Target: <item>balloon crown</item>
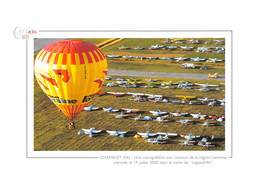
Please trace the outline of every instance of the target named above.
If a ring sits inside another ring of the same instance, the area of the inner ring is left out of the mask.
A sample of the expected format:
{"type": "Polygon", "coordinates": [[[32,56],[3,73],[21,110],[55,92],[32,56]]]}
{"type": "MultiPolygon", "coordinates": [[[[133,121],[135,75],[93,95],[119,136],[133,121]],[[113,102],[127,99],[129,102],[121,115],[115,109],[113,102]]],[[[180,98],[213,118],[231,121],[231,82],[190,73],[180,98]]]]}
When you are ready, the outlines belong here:
{"type": "Polygon", "coordinates": [[[97,49],[97,48],[94,44],[86,42],[79,40],[61,40],[50,44],[43,48],[45,51],[55,53],[76,53],[89,52],[97,49]]]}

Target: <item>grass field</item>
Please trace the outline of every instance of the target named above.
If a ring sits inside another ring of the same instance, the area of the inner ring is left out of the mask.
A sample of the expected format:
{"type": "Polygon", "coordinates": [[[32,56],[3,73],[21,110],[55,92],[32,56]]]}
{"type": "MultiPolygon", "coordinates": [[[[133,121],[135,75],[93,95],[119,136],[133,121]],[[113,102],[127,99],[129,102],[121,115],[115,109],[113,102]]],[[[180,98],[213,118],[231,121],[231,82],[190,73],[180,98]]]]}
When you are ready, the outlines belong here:
{"type": "MultiPolygon", "coordinates": [[[[210,148],[195,146],[184,146],[177,144],[156,145],[147,143],[141,138],[126,137],[126,138],[113,137],[108,135],[103,135],[95,137],[81,136],[77,135],[78,129],[95,127],[97,129],[103,129],[144,132],[148,131],[155,132],[173,132],[181,134],[186,134],[191,133],[195,135],[202,135],[215,136],[225,138],[225,126],[213,126],[208,127],[196,125],[183,125],[172,122],[163,123],[153,122],[136,121],[128,119],[117,119],[111,114],[101,111],[88,112],[84,111],[76,118],[77,126],[75,130],[70,130],[66,129],[67,119],[40,89],[35,80],[34,87],[34,149],[37,151],[53,151],[57,150],[66,151],[86,150],[93,151],[97,150],[102,151],[107,150],[111,151],[158,150],[225,150],[225,141],[218,142],[216,147],[210,148]]],[[[163,111],[173,112],[177,111],[182,112],[200,113],[210,115],[216,115],[220,116],[225,114],[225,108],[222,106],[192,105],[177,105],[160,103],[142,102],[136,102],[130,101],[128,96],[122,97],[116,97],[108,95],[93,98],[93,104],[100,107],[131,108],[138,108],[146,111],[159,109],[163,111]]],[[[180,73],[204,73],[202,74],[217,72],[223,75],[225,70],[224,63],[207,64],[212,69],[204,71],[195,69],[181,69],[179,64],[160,61],[151,62],[145,61],[118,61],[108,60],[109,69],[137,70],[142,71],[179,72],[180,73]]],[[[117,48],[122,45],[131,47],[134,46],[148,47],[154,44],[160,44],[165,39],[125,39],[102,50],[106,54],[139,55],[169,57],[210,57],[225,58],[224,54],[201,53],[176,51],[119,51],[117,48]]],[[[177,95],[194,95],[198,97],[204,97],[220,99],[225,98],[224,91],[215,91],[203,92],[195,90],[143,88],[104,87],[104,91],[127,92],[138,92],[154,94],[159,94],[170,97],[177,95]]],[[[225,81],[209,80],[201,80],[189,79],[188,81],[192,82],[214,84],[222,83],[225,81]]],[[[96,38],[92,39],[83,39],[96,44],[105,41],[105,38],[96,38]]],[[[185,79],[158,78],[162,80],[177,82],[185,79]]],[[[144,78],[138,77],[130,77],[135,78],[144,80],[144,78]]]]}
{"type": "MultiPolygon", "coordinates": [[[[204,127],[196,125],[183,125],[172,123],[167,123],[163,124],[156,122],[146,122],[123,119],[117,119],[113,116],[103,111],[87,112],[82,112],[77,119],[77,126],[76,130],[67,130],[65,127],[67,120],[63,115],[39,88],[37,84],[35,86],[35,125],[34,129],[35,133],[34,145],[36,150],[204,150],[205,148],[194,146],[183,146],[176,144],[156,145],[148,144],[142,139],[136,139],[132,137],[124,138],[113,137],[106,135],[98,137],[90,138],[86,136],[78,136],[77,131],[81,128],[89,128],[94,127],[98,129],[126,130],[139,131],[143,132],[148,131],[156,132],[163,131],[180,133],[185,134],[191,133],[195,135],[213,135],[221,137],[224,137],[224,127],[204,127]]],[[[172,112],[177,111],[207,114],[224,115],[224,107],[193,106],[187,105],[157,104],[147,102],[141,103],[129,101],[128,97],[101,96],[94,99],[93,104],[101,107],[112,106],[116,108],[122,108],[126,107],[133,108],[139,108],[145,110],[154,110],[159,109],[163,111],[168,111],[172,112]]],[[[186,90],[156,89],[128,89],[117,87],[105,88],[104,91],[119,91],[123,92],[127,91],[136,92],[143,92],[155,94],[161,94],[169,97],[180,94],[183,95],[188,95],[190,94],[205,97],[222,99],[224,95],[223,93],[219,94],[218,92],[202,92],[191,90],[186,90]]],[[[221,142],[217,147],[208,149],[212,150],[224,150],[224,142],[221,142]]],[[[204,81],[196,81],[200,83],[204,81]]],[[[216,83],[215,81],[210,83],[216,83]]]]}
{"type": "MultiPolygon", "coordinates": [[[[118,47],[123,46],[132,48],[137,46],[146,48],[156,44],[165,45],[163,42],[165,39],[160,38],[154,39],[133,38],[129,39],[125,39],[121,41],[102,50],[106,54],[112,54],[126,56],[130,55],[134,56],[159,57],[185,57],[189,58],[193,57],[214,58],[225,59],[225,55],[218,53],[212,53],[208,52],[204,53],[198,53],[194,51],[183,51],[178,49],[173,51],[169,50],[119,50],[118,47]]],[[[189,63],[189,61],[181,62],[180,63],[164,61],[141,61],[136,60],[126,61],[122,59],[116,60],[109,59],[109,64],[111,69],[125,69],[134,70],[151,71],[164,72],[187,73],[202,73],[206,74],[211,73],[215,73],[224,74],[225,72],[224,66],[225,66],[224,62],[218,63],[208,63],[204,62],[198,63],[194,64],[199,67],[202,66],[208,66],[210,70],[189,69],[185,69],[181,68],[181,64],[186,62],[189,63]]],[[[185,44],[181,43],[175,44],[169,44],[171,45],[180,46],[185,45],[197,47],[203,46],[210,47],[215,47],[220,46],[209,41],[214,40],[209,38],[205,40],[210,42],[206,44],[185,44]]]]}

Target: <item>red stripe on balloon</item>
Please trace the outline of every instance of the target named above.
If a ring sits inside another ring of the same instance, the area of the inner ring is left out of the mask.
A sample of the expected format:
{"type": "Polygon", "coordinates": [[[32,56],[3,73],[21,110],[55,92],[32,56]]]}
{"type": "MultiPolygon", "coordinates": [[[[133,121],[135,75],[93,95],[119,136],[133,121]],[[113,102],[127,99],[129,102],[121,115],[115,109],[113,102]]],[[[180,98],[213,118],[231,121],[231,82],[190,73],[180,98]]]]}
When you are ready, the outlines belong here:
{"type": "Polygon", "coordinates": [[[88,61],[88,63],[93,63],[92,58],[88,52],[86,52],[86,56],[88,61]]]}
{"type": "Polygon", "coordinates": [[[71,64],[74,65],[76,64],[75,58],[75,54],[73,53],[71,53],[71,64]]]}
{"type": "MultiPolygon", "coordinates": [[[[41,61],[42,63],[45,59],[45,57],[47,53],[47,51],[45,51],[41,56],[41,61]]],[[[39,58],[40,60],[40,57],[39,58]]]]}
{"type": "Polygon", "coordinates": [[[65,65],[67,64],[67,54],[63,53],[62,60],[62,64],[65,65]]]}
{"type": "Polygon", "coordinates": [[[46,61],[48,63],[49,63],[51,58],[53,54],[54,53],[50,53],[46,61]]]}
{"type": "Polygon", "coordinates": [[[58,62],[59,54],[56,54],[54,60],[53,64],[57,64],[58,62]]]}
{"type": "Polygon", "coordinates": [[[96,52],[91,52],[93,55],[96,62],[99,62],[99,60],[96,54],[94,53],[96,52]]]}
{"type": "Polygon", "coordinates": [[[77,54],[79,55],[80,64],[85,64],[85,63],[82,53],[77,54]]]}
{"type": "Polygon", "coordinates": [[[98,49],[96,49],[96,52],[101,60],[103,60],[104,59],[102,55],[98,49]]]}

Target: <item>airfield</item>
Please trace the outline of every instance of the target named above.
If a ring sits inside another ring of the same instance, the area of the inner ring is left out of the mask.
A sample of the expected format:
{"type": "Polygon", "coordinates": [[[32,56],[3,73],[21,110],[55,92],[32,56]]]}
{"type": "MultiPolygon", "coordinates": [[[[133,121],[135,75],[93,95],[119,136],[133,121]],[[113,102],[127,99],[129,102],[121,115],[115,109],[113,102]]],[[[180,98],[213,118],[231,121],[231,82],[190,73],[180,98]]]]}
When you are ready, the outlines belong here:
{"type": "Polygon", "coordinates": [[[177,117],[171,116],[168,122],[134,120],[135,117],[142,116],[152,116],[149,111],[175,112],[198,113],[209,116],[221,117],[225,115],[225,105],[210,105],[210,103],[194,104],[201,99],[214,99],[223,100],[225,97],[225,83],[224,79],[225,69],[225,53],[222,48],[226,47],[223,38],[215,39],[210,38],[206,39],[187,38],[177,39],[137,39],[139,38],[109,40],[105,38],[98,39],[83,39],[99,46],[108,59],[109,76],[104,85],[103,90],[104,94],[97,95],[93,100],[92,104],[102,109],[94,111],[83,111],[76,119],[77,127],[73,130],[66,129],[67,119],[41,90],[36,81],[34,84],[34,147],[35,151],[115,151],[149,151],[156,150],[160,151],[173,150],[177,151],[190,150],[225,150],[225,122],[221,122],[221,126],[203,126],[205,122],[217,123],[216,119],[195,119],[190,116],[186,117],[177,117]],[[183,139],[179,136],[174,138],[174,141],[163,144],[152,144],[148,142],[144,138],[133,136],[139,132],[146,132],[148,131],[153,133],[160,132],[176,133],[179,135],[189,135],[214,137],[219,138],[214,142],[214,146],[183,145],[178,142],[183,139]],[[112,136],[106,133],[96,136],[91,137],[87,135],[77,135],[80,129],[88,129],[93,127],[98,130],[112,130],[129,131],[134,134],[124,137],[112,136]],[[186,102],[182,104],[162,101],[151,100],[143,101],[134,100],[133,96],[126,93],[136,93],[161,95],[167,99],[177,99],[186,102]],[[143,113],[131,114],[130,118],[115,118],[120,113],[114,113],[104,112],[103,107],[112,107],[115,109],[130,108],[135,109],[140,109],[143,113]],[[197,85],[190,88],[182,87],[177,84],[187,82],[194,84],[218,85],[217,90],[198,90],[204,87],[197,85]],[[127,81],[131,81],[131,85],[118,85],[119,79],[127,81]],[[178,121],[188,119],[195,122],[190,124],[178,123],[178,121]],[[217,73],[216,78],[209,78],[208,74],[213,75],[217,73]],[[195,97],[195,100],[186,100],[190,96],[195,97]],[[186,63],[191,63],[194,65],[182,65],[186,63]],[[143,85],[135,86],[138,82],[143,85]],[[106,94],[108,91],[113,93],[106,94]]]}

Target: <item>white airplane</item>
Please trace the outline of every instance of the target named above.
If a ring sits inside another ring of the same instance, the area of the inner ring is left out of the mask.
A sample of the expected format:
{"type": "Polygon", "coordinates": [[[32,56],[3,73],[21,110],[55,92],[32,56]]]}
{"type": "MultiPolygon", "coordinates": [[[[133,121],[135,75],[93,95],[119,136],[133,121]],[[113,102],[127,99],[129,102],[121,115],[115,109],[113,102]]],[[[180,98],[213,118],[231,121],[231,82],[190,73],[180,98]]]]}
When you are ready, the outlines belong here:
{"type": "Polygon", "coordinates": [[[128,95],[131,95],[135,97],[136,96],[145,96],[145,94],[143,93],[138,93],[130,92],[125,93],[128,95]]]}
{"type": "Polygon", "coordinates": [[[190,58],[191,61],[198,62],[202,62],[208,60],[206,58],[194,57],[195,58],[190,58]]]}
{"type": "Polygon", "coordinates": [[[225,118],[224,117],[220,117],[215,120],[218,122],[224,122],[225,120],[225,118]]]}
{"type": "Polygon", "coordinates": [[[218,100],[218,101],[220,104],[220,106],[225,106],[225,99],[221,100],[218,100]]]}
{"type": "Polygon", "coordinates": [[[109,135],[114,136],[121,137],[125,137],[128,132],[124,131],[115,130],[115,131],[110,130],[106,130],[107,133],[109,133],[109,135]]]}
{"type": "Polygon", "coordinates": [[[113,87],[117,85],[113,82],[109,82],[104,85],[107,87],[113,87]]]}
{"type": "Polygon", "coordinates": [[[120,97],[125,95],[125,93],[121,92],[107,92],[107,94],[113,95],[117,97],[120,97]]]}
{"type": "Polygon", "coordinates": [[[161,45],[156,44],[158,45],[153,45],[148,48],[152,50],[153,50],[165,48],[165,46],[161,45]]]}
{"type": "Polygon", "coordinates": [[[127,114],[136,113],[140,112],[140,109],[135,109],[125,108],[121,108],[121,110],[125,111],[123,112],[127,114]]]}
{"type": "Polygon", "coordinates": [[[217,73],[210,74],[209,72],[208,77],[209,78],[219,78],[219,74],[217,73]]]}
{"type": "Polygon", "coordinates": [[[148,138],[147,141],[148,143],[157,144],[166,144],[167,142],[168,141],[164,139],[152,138],[148,138]]]}
{"type": "Polygon", "coordinates": [[[123,81],[116,81],[116,83],[120,85],[129,83],[125,80],[121,80],[123,81]]]}
{"type": "Polygon", "coordinates": [[[191,120],[187,119],[182,119],[175,122],[177,122],[183,124],[188,124],[192,122],[191,120]]]}
{"type": "Polygon", "coordinates": [[[107,58],[115,59],[116,58],[121,58],[123,56],[117,55],[107,55],[107,58]]]}
{"type": "Polygon", "coordinates": [[[213,58],[207,58],[209,59],[205,62],[213,63],[225,61],[223,59],[213,58]]]}
{"type": "Polygon", "coordinates": [[[152,117],[148,116],[144,116],[142,117],[141,113],[139,116],[132,118],[133,120],[138,121],[151,121],[154,119],[152,117]]]}
{"type": "Polygon", "coordinates": [[[157,144],[166,144],[169,139],[169,137],[167,135],[163,136],[162,135],[158,135],[158,137],[154,138],[148,138],[147,141],[148,143],[157,144]]]}
{"type": "Polygon", "coordinates": [[[111,113],[119,112],[119,109],[114,109],[111,107],[106,107],[108,108],[104,107],[103,110],[105,112],[113,112],[111,113]]]}
{"type": "Polygon", "coordinates": [[[198,47],[196,52],[208,52],[209,50],[209,48],[205,47],[198,47]]]}
{"type": "Polygon", "coordinates": [[[87,111],[95,111],[100,109],[101,108],[97,107],[91,105],[91,106],[84,107],[84,110],[87,111]]]}
{"type": "Polygon", "coordinates": [[[204,43],[205,45],[205,41],[203,40],[197,40],[191,39],[193,40],[189,40],[187,41],[193,44],[200,44],[204,43]]]}
{"type": "Polygon", "coordinates": [[[124,112],[119,113],[121,114],[117,114],[116,113],[115,118],[117,118],[117,119],[130,117],[130,115],[129,114],[125,114],[124,112]]]}
{"type": "Polygon", "coordinates": [[[217,124],[215,123],[210,123],[206,121],[207,122],[204,122],[197,125],[199,125],[208,127],[211,126],[215,126],[217,124]]]}
{"type": "Polygon", "coordinates": [[[224,43],[226,41],[224,40],[213,40],[213,42],[220,43],[224,43]]]}
{"type": "Polygon", "coordinates": [[[190,100],[188,104],[191,105],[202,105],[204,103],[198,100],[191,100],[191,102],[190,100]]]}
{"type": "Polygon", "coordinates": [[[194,47],[186,46],[180,46],[180,48],[186,51],[192,51],[194,47]]]}
{"type": "Polygon", "coordinates": [[[105,80],[111,80],[113,78],[111,76],[107,76],[106,75],[105,80]]]}
{"type": "Polygon", "coordinates": [[[172,58],[168,57],[159,57],[159,60],[164,60],[169,61],[174,60],[172,58]]]}
{"type": "Polygon", "coordinates": [[[181,65],[182,68],[189,69],[195,69],[195,65],[192,63],[185,63],[181,65]]]}
{"type": "Polygon", "coordinates": [[[137,134],[144,138],[147,138],[159,136],[158,135],[157,133],[151,133],[148,131],[144,133],[140,132],[137,133],[137,134]]]}
{"type": "Polygon", "coordinates": [[[205,97],[203,98],[198,98],[199,101],[205,102],[214,101],[216,99],[210,98],[205,97]]]}
{"type": "Polygon", "coordinates": [[[147,96],[149,98],[163,98],[163,95],[159,95],[149,94],[145,94],[145,96],[147,96]]]}
{"type": "Polygon", "coordinates": [[[202,137],[200,136],[195,136],[190,133],[191,134],[185,135],[181,135],[179,136],[189,141],[194,141],[192,140],[202,137]]]}
{"type": "Polygon", "coordinates": [[[183,140],[178,141],[180,142],[179,145],[192,146],[194,146],[196,142],[195,141],[183,140]]]}
{"type": "Polygon", "coordinates": [[[78,131],[78,135],[88,135],[90,137],[94,137],[94,136],[99,134],[102,133],[102,130],[96,130],[95,128],[91,128],[89,129],[81,129],[78,131]]]}
{"type": "Polygon", "coordinates": [[[199,146],[206,147],[212,147],[216,146],[214,145],[210,142],[208,142],[208,139],[204,137],[205,138],[203,138],[199,141],[197,145],[199,146]]]}
{"type": "Polygon", "coordinates": [[[118,50],[127,50],[131,48],[121,45],[123,46],[118,47],[118,50]]]}
{"type": "Polygon", "coordinates": [[[137,50],[144,50],[146,48],[142,47],[135,47],[132,49],[137,50]]]}
{"type": "Polygon", "coordinates": [[[168,112],[165,112],[158,110],[156,111],[149,111],[152,115],[157,116],[161,116],[169,114],[168,112]]]}
{"type": "Polygon", "coordinates": [[[163,132],[157,132],[158,135],[166,136],[171,137],[176,137],[179,135],[177,133],[173,133],[163,132]]]}
{"type": "MultiPolygon", "coordinates": [[[[157,121],[161,123],[161,122],[168,122],[169,120],[166,119],[166,117],[162,117],[162,116],[157,117],[154,121],[157,121]]],[[[167,117],[169,117],[167,116],[167,117]]]]}
{"type": "Polygon", "coordinates": [[[166,48],[170,50],[174,50],[177,49],[177,46],[166,46],[166,48]]]}
{"type": "Polygon", "coordinates": [[[203,87],[196,90],[206,92],[213,90],[207,87],[203,87]]]}
{"type": "MultiPolygon", "coordinates": [[[[200,119],[201,117],[201,115],[200,113],[192,114],[193,113],[189,114],[195,119],[200,119]]],[[[206,116],[204,115],[202,115],[202,116],[206,116]]]]}
{"type": "Polygon", "coordinates": [[[205,84],[195,83],[193,84],[198,86],[205,87],[219,87],[219,85],[214,85],[206,83],[205,84]]]}
{"type": "Polygon", "coordinates": [[[187,58],[179,57],[174,59],[177,61],[185,61],[189,59],[187,58]]]}
{"type": "Polygon", "coordinates": [[[114,80],[119,81],[125,81],[127,79],[121,78],[117,78],[114,80]]]}
{"type": "Polygon", "coordinates": [[[147,82],[158,82],[160,80],[156,79],[146,79],[147,82]]]}
{"type": "Polygon", "coordinates": [[[176,117],[182,117],[180,116],[184,117],[189,115],[189,113],[183,113],[175,112],[171,112],[173,113],[169,113],[176,117]]]}
{"type": "Polygon", "coordinates": [[[172,42],[170,38],[167,38],[163,41],[161,41],[165,44],[171,44],[172,42]]]}

